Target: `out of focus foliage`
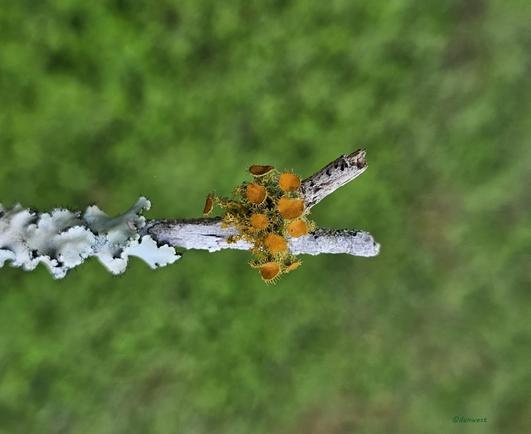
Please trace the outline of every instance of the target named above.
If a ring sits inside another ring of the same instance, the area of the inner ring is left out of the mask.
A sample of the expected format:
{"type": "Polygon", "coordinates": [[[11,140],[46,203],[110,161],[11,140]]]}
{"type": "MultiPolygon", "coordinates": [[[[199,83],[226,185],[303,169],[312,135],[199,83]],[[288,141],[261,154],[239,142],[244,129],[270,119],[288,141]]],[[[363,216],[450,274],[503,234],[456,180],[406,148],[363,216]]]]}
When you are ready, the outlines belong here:
{"type": "Polygon", "coordinates": [[[138,261],[122,277],[113,277],[92,260],[62,281],[53,281],[44,268],[32,273],[6,268],[0,270],[0,432],[9,434],[50,433],[100,434],[193,433],[262,434],[439,433],[457,430],[453,416],[487,417],[488,422],[470,428],[483,433],[529,433],[531,325],[529,191],[531,183],[531,3],[527,0],[416,0],[172,1],[166,0],[58,1],[0,0],[0,202],[47,210],[60,205],[80,210],[92,202],[113,214],[124,210],[142,193],[154,202],[150,217],[199,217],[207,191],[227,194],[244,178],[251,163],[272,164],[307,176],[342,153],[365,146],[370,167],[365,174],[317,206],[311,215],[320,226],[366,228],[383,244],[380,257],[369,259],[341,256],[304,257],[304,267],[272,286],[266,286],[247,264],[247,252],[189,252],[173,266],[154,272],[138,261]]]}

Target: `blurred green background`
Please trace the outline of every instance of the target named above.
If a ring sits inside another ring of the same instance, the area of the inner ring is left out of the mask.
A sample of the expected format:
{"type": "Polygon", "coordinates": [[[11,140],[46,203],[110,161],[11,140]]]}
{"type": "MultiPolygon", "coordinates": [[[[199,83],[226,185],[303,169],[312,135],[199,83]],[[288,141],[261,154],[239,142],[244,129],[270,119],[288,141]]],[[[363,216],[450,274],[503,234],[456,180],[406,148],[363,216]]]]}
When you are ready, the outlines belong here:
{"type": "Polygon", "coordinates": [[[152,200],[151,218],[199,216],[208,191],[227,194],[245,178],[250,163],[272,164],[307,176],[341,154],[366,147],[369,167],[365,174],[315,207],[311,216],[323,227],[361,228],[370,231],[382,245],[381,256],[369,259],[339,255],[303,257],[304,266],[272,286],[265,286],[248,264],[248,252],[187,252],[178,263],[155,272],[135,259],[124,276],[111,276],[94,259],[57,282],[42,268],[30,273],[8,267],[0,270],[0,432],[8,434],[46,433],[107,434],[183,433],[258,434],[441,433],[445,432],[520,433],[531,431],[531,326],[529,190],[531,183],[531,3],[527,0],[417,0],[169,1],[58,1],[0,0],[0,202],[9,207],[17,202],[46,211],[58,206],[81,210],[94,202],[110,214],[121,213],[143,194],[152,200]],[[488,423],[463,425],[451,422],[454,416],[487,417],[488,423]]]}

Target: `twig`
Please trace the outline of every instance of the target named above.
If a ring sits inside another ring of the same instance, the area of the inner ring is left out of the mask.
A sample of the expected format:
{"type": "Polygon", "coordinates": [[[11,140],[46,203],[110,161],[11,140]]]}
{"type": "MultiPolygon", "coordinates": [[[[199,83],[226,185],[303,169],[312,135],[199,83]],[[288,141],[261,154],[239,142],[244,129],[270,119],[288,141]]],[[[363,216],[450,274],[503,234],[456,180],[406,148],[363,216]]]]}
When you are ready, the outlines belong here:
{"type": "MultiPolygon", "coordinates": [[[[183,249],[199,249],[214,252],[224,249],[250,250],[251,244],[243,240],[228,242],[229,237],[237,235],[238,231],[234,227],[223,228],[219,218],[204,218],[206,219],[148,221],[147,226],[143,228],[142,233],[150,236],[159,243],[183,249]]],[[[370,234],[364,231],[327,229],[319,228],[313,233],[302,237],[289,239],[289,249],[294,254],[305,254],[316,255],[326,253],[343,253],[358,256],[368,257],[375,256],[379,253],[379,246],[370,234]]]]}
{"type": "Polygon", "coordinates": [[[351,181],[360,175],[367,169],[366,154],[366,150],[357,150],[348,155],[342,155],[330,163],[322,169],[303,181],[301,188],[305,198],[306,208],[310,208],[316,205],[327,196],[331,194],[339,188],[351,181]]]}

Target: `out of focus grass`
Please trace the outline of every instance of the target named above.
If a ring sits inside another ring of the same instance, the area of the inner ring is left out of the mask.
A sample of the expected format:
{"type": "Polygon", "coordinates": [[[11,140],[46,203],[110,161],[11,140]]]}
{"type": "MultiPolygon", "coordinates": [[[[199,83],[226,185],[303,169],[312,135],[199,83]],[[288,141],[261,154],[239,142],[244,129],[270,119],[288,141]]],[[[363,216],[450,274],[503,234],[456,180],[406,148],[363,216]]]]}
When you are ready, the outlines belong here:
{"type": "Polygon", "coordinates": [[[368,150],[369,171],[316,207],[312,217],[322,226],[360,228],[371,231],[382,245],[381,256],[371,259],[342,256],[305,257],[303,267],[270,288],[247,265],[247,252],[189,252],[175,265],[155,272],[135,260],[125,275],[113,278],[92,260],[63,280],[54,282],[43,268],[29,274],[8,267],[0,270],[0,433],[87,433],[345,434],[355,433],[530,432],[531,328],[529,189],[531,182],[531,3],[525,0],[275,1],[159,1],[117,0],[104,2],[0,0],[0,202],[48,210],[61,205],[79,210],[94,202],[111,214],[123,211],[142,194],[153,200],[150,217],[198,217],[207,191],[229,194],[252,163],[269,163],[307,175],[341,154],[362,146],[368,150]],[[464,426],[451,423],[454,416],[487,417],[487,423],[464,426]]]}

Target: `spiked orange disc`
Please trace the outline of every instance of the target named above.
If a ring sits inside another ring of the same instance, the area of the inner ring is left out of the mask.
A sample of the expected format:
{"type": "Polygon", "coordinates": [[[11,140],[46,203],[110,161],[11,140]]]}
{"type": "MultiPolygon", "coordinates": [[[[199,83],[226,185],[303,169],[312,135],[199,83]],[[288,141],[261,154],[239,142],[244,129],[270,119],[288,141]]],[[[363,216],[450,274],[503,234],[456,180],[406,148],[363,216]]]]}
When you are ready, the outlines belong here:
{"type": "Polygon", "coordinates": [[[262,264],[259,269],[261,276],[266,282],[270,282],[274,280],[279,275],[281,271],[280,266],[277,262],[269,262],[262,264]]]}
{"type": "Polygon", "coordinates": [[[302,262],[298,260],[286,266],[285,271],[287,273],[293,271],[299,267],[302,263],[302,262]]]}
{"type": "Polygon", "coordinates": [[[279,212],[283,218],[288,219],[293,219],[301,216],[304,210],[304,201],[301,199],[293,199],[282,197],[279,201],[277,207],[279,212]]]}
{"type": "Polygon", "coordinates": [[[253,176],[258,177],[266,175],[266,174],[271,172],[274,168],[273,166],[267,165],[253,165],[249,167],[249,171],[253,176]]]}
{"type": "Polygon", "coordinates": [[[288,247],[287,242],[282,236],[272,233],[265,238],[264,243],[267,249],[273,254],[282,253],[286,251],[288,247]]]}
{"type": "Polygon", "coordinates": [[[308,226],[305,221],[298,219],[289,223],[288,228],[288,232],[290,236],[295,237],[299,237],[307,234],[308,232],[308,226]]]}
{"type": "Polygon", "coordinates": [[[265,187],[261,185],[253,183],[247,184],[246,194],[247,198],[251,203],[255,204],[259,204],[263,203],[266,197],[267,193],[265,187]]]}
{"type": "Polygon", "coordinates": [[[279,178],[279,185],[282,190],[286,192],[291,192],[295,191],[299,188],[301,184],[301,180],[297,175],[290,173],[282,173],[279,178]]]}
{"type": "Polygon", "coordinates": [[[261,230],[265,229],[269,225],[269,221],[268,217],[264,214],[258,213],[256,213],[251,215],[250,221],[251,225],[254,229],[261,230]]]}

